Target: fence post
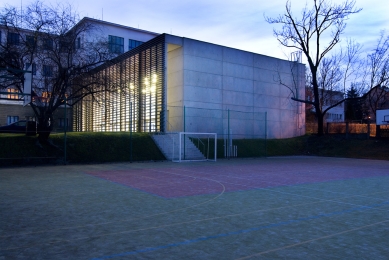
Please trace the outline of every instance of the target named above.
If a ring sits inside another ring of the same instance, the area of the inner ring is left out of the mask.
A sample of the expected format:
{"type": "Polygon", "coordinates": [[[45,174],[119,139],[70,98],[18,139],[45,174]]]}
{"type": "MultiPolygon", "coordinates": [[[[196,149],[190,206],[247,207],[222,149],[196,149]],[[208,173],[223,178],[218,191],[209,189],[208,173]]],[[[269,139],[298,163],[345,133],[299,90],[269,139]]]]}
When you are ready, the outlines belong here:
{"type": "Polygon", "coordinates": [[[228,121],[227,136],[228,137],[227,140],[227,156],[229,160],[230,156],[230,151],[231,153],[230,148],[231,150],[230,144],[231,146],[230,141],[230,111],[228,108],[228,121]]]}
{"type": "Polygon", "coordinates": [[[132,163],[132,122],[133,124],[132,119],[132,102],[130,102],[130,114],[129,112],[130,116],[129,114],[130,118],[130,123],[129,121],[130,125],[130,163],[132,163]]]}
{"type": "Polygon", "coordinates": [[[380,125],[377,125],[376,123],[376,138],[380,139],[381,137],[380,125]]]}
{"type": "MultiPolygon", "coordinates": [[[[184,105],[183,109],[184,109],[183,113],[184,117],[184,133],[186,132],[186,109],[184,105]]],[[[184,138],[183,142],[184,141],[183,147],[184,149],[183,158],[185,161],[186,156],[185,151],[186,153],[186,145],[185,134],[184,134],[184,138]]],[[[180,138],[181,140],[181,135],[180,138]]]]}
{"type": "Polygon", "coordinates": [[[346,125],[346,139],[348,139],[349,135],[349,123],[347,120],[346,125]]]}
{"type": "Polygon", "coordinates": [[[367,126],[367,139],[371,138],[370,137],[370,121],[369,119],[367,126]]]}
{"type": "Polygon", "coordinates": [[[67,130],[68,121],[67,118],[67,100],[66,95],[64,99],[65,105],[64,103],[65,107],[64,112],[65,113],[64,126],[64,164],[66,164],[67,156],[67,134],[66,136],[67,130]]]}
{"type": "Polygon", "coordinates": [[[265,113],[265,157],[267,157],[267,110],[265,113]]]}

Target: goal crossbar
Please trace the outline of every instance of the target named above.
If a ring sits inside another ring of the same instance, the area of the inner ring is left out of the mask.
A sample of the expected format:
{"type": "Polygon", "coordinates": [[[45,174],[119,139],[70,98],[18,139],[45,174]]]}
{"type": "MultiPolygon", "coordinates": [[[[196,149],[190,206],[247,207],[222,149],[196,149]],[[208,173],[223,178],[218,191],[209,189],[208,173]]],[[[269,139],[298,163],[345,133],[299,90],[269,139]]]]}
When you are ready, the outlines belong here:
{"type": "Polygon", "coordinates": [[[215,133],[184,132],[177,132],[177,139],[173,138],[173,161],[176,162],[201,161],[217,161],[217,134],[215,133]]]}

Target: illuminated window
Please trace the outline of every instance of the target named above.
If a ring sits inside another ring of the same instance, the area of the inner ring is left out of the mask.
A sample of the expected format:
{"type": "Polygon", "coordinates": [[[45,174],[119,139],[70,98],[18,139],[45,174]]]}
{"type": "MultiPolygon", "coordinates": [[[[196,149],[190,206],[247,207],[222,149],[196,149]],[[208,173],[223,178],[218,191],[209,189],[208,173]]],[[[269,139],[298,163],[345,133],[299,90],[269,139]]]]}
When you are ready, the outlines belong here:
{"type": "Polygon", "coordinates": [[[45,91],[43,92],[42,93],[42,101],[45,102],[49,102],[51,97],[51,92],[45,91]]]}
{"type": "Polygon", "coordinates": [[[7,94],[7,98],[10,99],[19,99],[19,95],[17,94],[12,94],[13,93],[19,93],[19,90],[13,88],[9,88],[8,87],[7,92],[11,94],[9,94],[7,94]]]}
{"type": "Polygon", "coordinates": [[[124,52],[124,38],[116,36],[109,35],[109,48],[110,52],[118,54],[120,54],[124,52]]]}

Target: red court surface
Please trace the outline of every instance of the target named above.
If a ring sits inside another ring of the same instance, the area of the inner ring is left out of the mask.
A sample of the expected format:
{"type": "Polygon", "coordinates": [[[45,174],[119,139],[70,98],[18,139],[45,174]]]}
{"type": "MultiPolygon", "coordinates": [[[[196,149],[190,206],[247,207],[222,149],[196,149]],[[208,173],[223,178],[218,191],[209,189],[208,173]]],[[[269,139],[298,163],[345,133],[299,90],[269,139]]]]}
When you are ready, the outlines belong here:
{"type": "Polygon", "coordinates": [[[386,166],[380,167],[381,161],[361,160],[355,160],[355,165],[345,165],[343,158],[334,158],[318,164],[315,157],[306,157],[305,162],[300,160],[296,161],[291,157],[287,168],[282,164],[276,164],[277,160],[284,161],[289,159],[282,156],[282,158],[257,159],[249,159],[223,160],[218,162],[170,164],[144,164],[141,168],[135,167],[126,169],[95,171],[89,171],[88,174],[165,198],[169,198],[237,191],[292,185],[304,184],[361,178],[389,175],[389,170],[386,166]],[[374,171],[369,165],[374,165],[374,171]]]}

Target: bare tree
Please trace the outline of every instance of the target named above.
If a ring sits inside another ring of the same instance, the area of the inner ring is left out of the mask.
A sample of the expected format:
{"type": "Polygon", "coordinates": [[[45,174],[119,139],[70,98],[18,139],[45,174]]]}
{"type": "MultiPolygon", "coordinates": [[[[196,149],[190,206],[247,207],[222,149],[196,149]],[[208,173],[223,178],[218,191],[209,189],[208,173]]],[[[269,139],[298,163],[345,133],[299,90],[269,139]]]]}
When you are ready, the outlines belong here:
{"type": "Polygon", "coordinates": [[[311,82],[313,93],[313,100],[306,100],[295,98],[291,98],[296,101],[311,104],[314,108],[318,123],[318,135],[324,134],[323,128],[324,114],[332,107],[337,105],[338,101],[323,109],[324,100],[320,94],[320,88],[324,86],[332,85],[339,80],[339,74],[336,70],[324,77],[321,71],[336,64],[334,57],[330,58],[326,58],[336,45],[339,43],[341,34],[344,32],[346,26],[345,22],[350,15],[357,13],[361,10],[354,7],[356,1],[346,1],[340,4],[336,4],[330,3],[325,0],[314,0],[314,4],[312,8],[305,7],[302,11],[300,18],[294,17],[291,8],[291,4],[289,0],[286,4],[286,13],[274,18],[266,17],[266,21],[272,24],[280,24],[283,26],[281,30],[274,30],[274,34],[279,42],[286,47],[295,48],[301,51],[305,56],[307,60],[311,76],[311,82]]]}
{"type": "Polygon", "coordinates": [[[367,55],[363,68],[364,68],[362,81],[359,85],[363,86],[366,93],[365,95],[366,101],[365,103],[370,114],[370,117],[375,118],[376,110],[389,108],[389,40],[389,36],[382,31],[375,48],[372,52],[367,55]]]}
{"type": "Polygon", "coordinates": [[[94,74],[90,73],[93,68],[112,58],[111,54],[108,50],[107,39],[102,38],[98,27],[87,20],[80,20],[77,14],[70,5],[63,5],[49,6],[37,1],[28,6],[21,12],[17,7],[9,6],[4,7],[0,13],[0,29],[8,37],[0,42],[0,65],[2,77],[0,88],[12,86],[22,93],[24,92],[25,71],[28,67],[33,75],[32,86],[32,98],[29,104],[33,110],[38,122],[38,138],[40,142],[47,141],[53,126],[54,120],[53,113],[67,102],[68,105],[73,105],[88,95],[93,95],[102,88],[96,88],[99,84],[103,84],[104,80],[100,77],[95,79],[94,74]],[[88,81],[78,80],[81,76],[88,77],[88,81]]]}

